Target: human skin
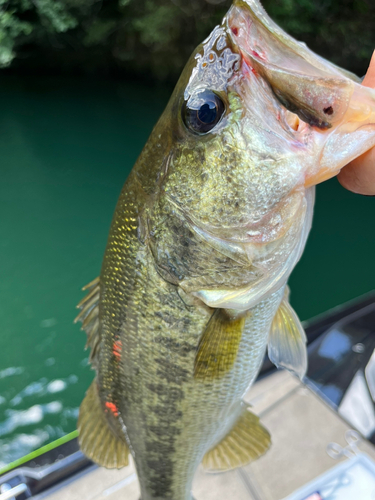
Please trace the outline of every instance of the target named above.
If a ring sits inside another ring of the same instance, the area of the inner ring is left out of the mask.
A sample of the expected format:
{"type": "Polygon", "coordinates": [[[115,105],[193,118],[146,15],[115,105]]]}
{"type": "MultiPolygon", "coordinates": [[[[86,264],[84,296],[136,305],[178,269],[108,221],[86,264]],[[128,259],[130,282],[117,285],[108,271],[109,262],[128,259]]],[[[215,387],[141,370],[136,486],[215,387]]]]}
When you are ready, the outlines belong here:
{"type": "MultiPolygon", "coordinates": [[[[337,177],[342,186],[355,193],[370,196],[375,196],[375,147],[374,147],[348,164],[346,167],[341,170],[337,177]]],[[[375,88],[375,52],[374,52],[367,72],[363,81],[363,85],[371,88],[375,88]]]]}

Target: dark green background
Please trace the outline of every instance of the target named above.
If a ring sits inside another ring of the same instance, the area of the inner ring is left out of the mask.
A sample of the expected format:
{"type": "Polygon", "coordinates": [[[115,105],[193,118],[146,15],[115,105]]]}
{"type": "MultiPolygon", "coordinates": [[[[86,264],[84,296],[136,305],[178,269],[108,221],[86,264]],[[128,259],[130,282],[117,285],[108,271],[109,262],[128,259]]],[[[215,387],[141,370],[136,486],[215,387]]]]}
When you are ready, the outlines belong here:
{"type": "MultiPolygon", "coordinates": [[[[8,66],[11,71],[40,71],[58,74],[119,74],[173,81],[177,78],[194,48],[206,38],[216,24],[220,23],[233,0],[45,0],[41,1],[25,0],[3,0],[0,4],[0,67],[8,66]]],[[[263,5],[271,17],[294,37],[307,43],[312,50],[336,63],[361,75],[365,73],[370,57],[375,46],[375,2],[371,0],[262,0],[263,5]]]]}
{"type": "MultiPolygon", "coordinates": [[[[25,78],[22,83],[15,77],[1,77],[0,82],[0,155],[1,160],[0,199],[1,209],[0,228],[1,268],[0,277],[0,466],[74,429],[78,407],[94,373],[87,366],[87,353],[83,351],[86,336],[72,321],[76,313],[75,306],[82,296],[79,288],[98,275],[112,214],[121,188],[153,125],[166,104],[169,92],[136,85],[103,81],[54,78],[25,78]]],[[[293,305],[301,318],[306,319],[373,289],[375,282],[374,198],[358,196],[346,191],[334,179],[318,187],[314,224],[305,252],[290,281],[293,305]]]]}

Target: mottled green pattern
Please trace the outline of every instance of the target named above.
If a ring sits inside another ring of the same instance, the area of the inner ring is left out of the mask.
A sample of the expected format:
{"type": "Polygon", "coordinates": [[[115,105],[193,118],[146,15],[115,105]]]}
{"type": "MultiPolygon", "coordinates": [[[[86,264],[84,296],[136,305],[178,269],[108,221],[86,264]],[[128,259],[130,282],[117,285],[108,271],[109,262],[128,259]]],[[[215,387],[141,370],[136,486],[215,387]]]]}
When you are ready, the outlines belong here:
{"type": "MultiPolygon", "coordinates": [[[[119,410],[119,419],[124,425],[124,431],[134,456],[142,491],[142,500],[157,499],[189,499],[194,470],[208,450],[223,437],[234,424],[241,411],[241,396],[256,374],[264,353],[268,330],[281,298],[280,292],[255,308],[246,320],[240,322],[244,326],[236,357],[231,370],[221,377],[198,381],[194,375],[195,360],[200,339],[213,313],[202,305],[186,304],[178,292],[177,286],[160,277],[150,246],[143,239],[146,230],[141,227],[145,216],[138,204],[147,212],[148,198],[140,187],[136,174],[138,170],[137,165],[124,187],[115,212],[101,275],[101,307],[100,312],[102,341],[98,360],[100,389],[103,405],[108,401],[115,403],[119,410]],[[122,351],[121,362],[113,353],[113,343],[121,339],[122,351]]],[[[178,217],[174,238],[178,238],[178,217]]],[[[138,163],[142,170],[143,154],[138,163]]]]}
{"type": "Polygon", "coordinates": [[[281,297],[279,293],[255,309],[246,323],[233,369],[224,379],[198,382],[193,376],[197,346],[210,317],[201,307],[186,306],[177,292],[176,286],[168,283],[157,273],[152,255],[148,247],[138,241],[133,230],[119,231],[128,210],[127,194],[131,191],[131,178],[126,185],[117,207],[102,272],[102,304],[103,340],[100,356],[99,378],[103,400],[114,400],[119,407],[121,419],[126,424],[126,434],[132,448],[142,489],[142,500],[158,498],[173,499],[188,499],[194,470],[207,450],[224,436],[238,417],[240,409],[240,397],[255,374],[264,353],[267,332],[281,297]],[[112,355],[112,345],[117,335],[121,339],[123,355],[119,366],[112,355]],[[136,259],[137,265],[124,273],[123,279],[117,270],[122,266],[129,267],[130,259],[136,259]],[[237,402],[237,408],[228,412],[230,405],[237,402]]]}

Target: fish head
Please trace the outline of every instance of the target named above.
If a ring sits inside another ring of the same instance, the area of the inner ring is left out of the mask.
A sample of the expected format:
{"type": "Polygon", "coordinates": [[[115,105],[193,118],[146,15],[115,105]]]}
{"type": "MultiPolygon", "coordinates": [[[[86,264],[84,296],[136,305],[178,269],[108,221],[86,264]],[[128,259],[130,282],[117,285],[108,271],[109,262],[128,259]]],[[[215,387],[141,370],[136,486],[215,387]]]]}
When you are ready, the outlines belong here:
{"type": "Polygon", "coordinates": [[[337,67],[314,53],[281,30],[268,16],[257,0],[236,0],[222,22],[198,48],[187,63],[157,130],[161,148],[163,137],[169,137],[164,144],[168,159],[160,180],[157,212],[171,215],[180,214],[189,226],[189,238],[176,223],[173,239],[167,243],[153,230],[153,250],[160,268],[175,268],[179,286],[211,307],[246,309],[285,284],[290,273],[302,253],[311,225],[315,185],[337,174],[343,166],[375,144],[375,91],[361,86],[354,75],[337,67]],[[220,259],[218,254],[231,259],[241,276],[222,271],[228,261],[215,271],[220,280],[197,278],[204,270],[185,248],[204,244],[216,248],[216,254],[205,262],[207,268],[214,270],[220,259]],[[171,265],[171,253],[177,255],[171,265]]]}

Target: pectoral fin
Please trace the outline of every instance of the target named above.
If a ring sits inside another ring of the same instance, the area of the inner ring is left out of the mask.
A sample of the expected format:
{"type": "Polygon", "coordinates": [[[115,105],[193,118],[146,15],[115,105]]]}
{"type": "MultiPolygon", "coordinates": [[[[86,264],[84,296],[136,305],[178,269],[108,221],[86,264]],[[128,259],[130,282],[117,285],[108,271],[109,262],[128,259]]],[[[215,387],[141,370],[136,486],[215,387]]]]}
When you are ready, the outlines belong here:
{"type": "Polygon", "coordinates": [[[115,435],[109,426],[101,406],[96,381],[95,379],[90,386],[81,405],[78,419],[79,443],[82,451],[85,455],[96,463],[107,468],[120,468],[128,465],[128,459],[129,449],[125,441],[115,435]]]}
{"type": "Polygon", "coordinates": [[[211,380],[219,378],[224,375],[232,368],[236,358],[245,322],[245,317],[234,318],[230,318],[223,309],[217,309],[213,314],[203,334],[199,343],[195,360],[194,373],[195,378],[201,380],[211,380]]]}
{"type": "Polygon", "coordinates": [[[267,451],[271,444],[270,433],[261,425],[257,416],[245,408],[243,412],[240,416],[235,425],[227,435],[212,449],[203,458],[202,464],[205,469],[212,472],[216,472],[230,470],[245,465],[257,459],[267,451]]]}
{"type": "Polygon", "coordinates": [[[278,367],[285,368],[299,376],[302,379],[306,373],[307,367],[306,335],[300,321],[295,312],[290,305],[285,295],[282,301],[272,323],[268,344],[268,355],[271,361],[278,367]]]}

